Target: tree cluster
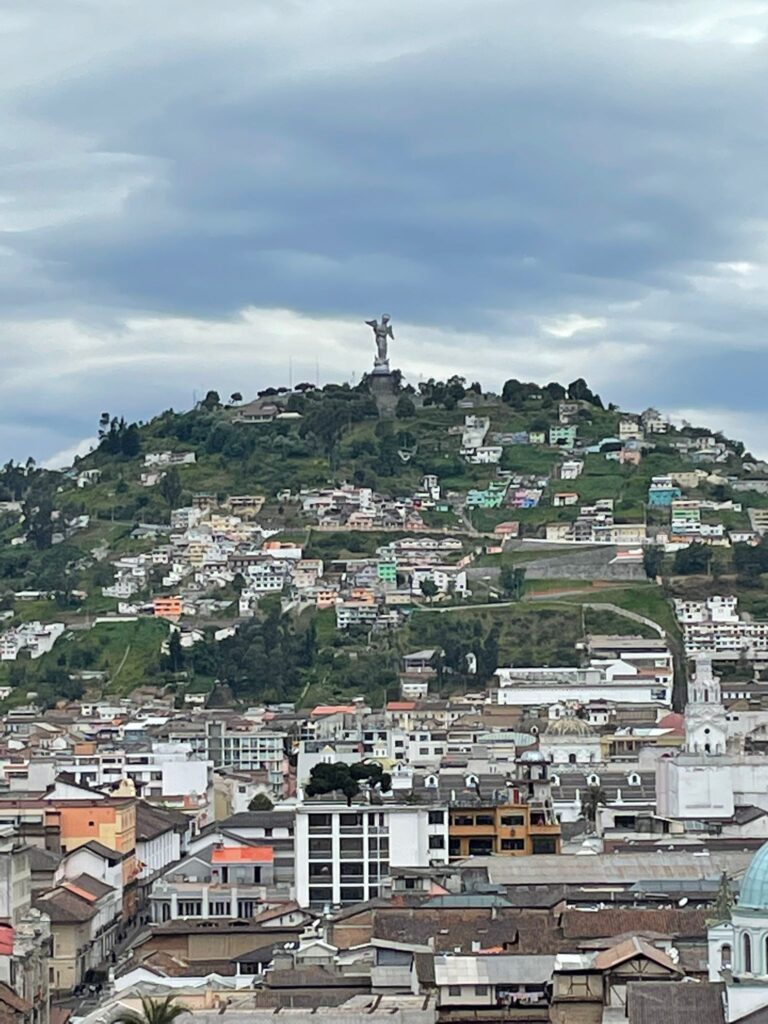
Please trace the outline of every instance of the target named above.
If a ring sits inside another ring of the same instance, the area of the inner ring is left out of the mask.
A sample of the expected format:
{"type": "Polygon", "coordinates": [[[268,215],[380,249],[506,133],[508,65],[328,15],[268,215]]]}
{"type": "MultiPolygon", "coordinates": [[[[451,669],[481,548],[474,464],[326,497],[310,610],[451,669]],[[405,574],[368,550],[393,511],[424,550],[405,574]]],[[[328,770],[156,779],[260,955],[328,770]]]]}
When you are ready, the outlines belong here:
{"type": "Polygon", "coordinates": [[[673,565],[673,572],[677,575],[703,575],[709,573],[712,555],[712,550],[710,546],[700,542],[695,541],[675,553],[673,565]]]}
{"type": "Polygon", "coordinates": [[[359,762],[350,765],[343,763],[328,763],[322,762],[313,766],[310,773],[310,780],[305,789],[306,794],[311,797],[340,792],[346,797],[348,806],[351,806],[352,800],[361,793],[363,787],[368,793],[387,792],[391,789],[391,776],[384,772],[380,764],[359,762]]]}
{"type": "Polygon", "coordinates": [[[523,382],[514,378],[506,381],[503,386],[502,393],[502,400],[516,410],[521,410],[525,408],[526,402],[533,400],[541,401],[542,408],[549,408],[556,402],[566,399],[583,401],[600,408],[604,408],[600,396],[592,392],[583,378],[579,378],[569,384],[567,388],[556,382],[552,382],[544,386],[531,382],[523,382]]]}
{"type": "Polygon", "coordinates": [[[99,440],[98,451],[104,454],[122,456],[132,458],[138,456],[141,450],[141,437],[138,425],[134,423],[127,423],[124,417],[110,417],[105,411],[100,418],[98,434],[99,440]]]}

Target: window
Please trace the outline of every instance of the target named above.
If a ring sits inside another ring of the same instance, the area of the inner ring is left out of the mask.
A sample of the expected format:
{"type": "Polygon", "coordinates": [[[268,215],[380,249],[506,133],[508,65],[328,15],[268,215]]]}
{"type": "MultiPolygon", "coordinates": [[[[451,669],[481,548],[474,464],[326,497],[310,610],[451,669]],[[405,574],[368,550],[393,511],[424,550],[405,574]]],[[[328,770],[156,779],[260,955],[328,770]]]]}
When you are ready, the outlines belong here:
{"type": "Polygon", "coordinates": [[[525,846],[524,840],[520,839],[501,839],[501,849],[505,851],[524,850],[525,846]]]}
{"type": "Polygon", "coordinates": [[[475,996],[487,996],[488,992],[488,985],[475,985],[475,996]]]}
{"type": "Polygon", "coordinates": [[[441,835],[433,835],[429,837],[429,849],[444,849],[445,847],[444,837],[441,835]]]}
{"type": "Polygon", "coordinates": [[[729,944],[725,944],[721,947],[720,956],[720,970],[730,969],[732,965],[732,948],[729,944]]]}
{"type": "Polygon", "coordinates": [[[470,856],[490,856],[493,852],[493,837],[476,837],[469,840],[468,848],[470,856]]]}
{"type": "Polygon", "coordinates": [[[494,822],[494,817],[490,814],[478,814],[476,817],[476,824],[480,826],[493,826],[494,822]]]}
{"type": "Polygon", "coordinates": [[[429,748],[427,747],[422,746],[420,747],[419,748],[419,755],[428,755],[429,753],[429,748]]]}
{"type": "Polygon", "coordinates": [[[310,896],[310,902],[314,904],[323,903],[330,903],[333,898],[333,891],[331,887],[315,886],[311,886],[309,890],[310,896]]]}
{"type": "Polygon", "coordinates": [[[341,898],[342,902],[362,902],[365,898],[365,889],[361,886],[357,886],[353,887],[341,887],[341,898]]]}
{"type": "Polygon", "coordinates": [[[452,820],[452,824],[456,826],[470,826],[474,825],[474,818],[470,815],[455,815],[452,820]]]}
{"type": "MultiPolygon", "coordinates": [[[[315,838],[309,840],[309,854],[310,858],[315,857],[330,857],[332,853],[332,841],[329,836],[328,838],[315,838]]],[[[348,840],[344,840],[341,842],[348,842],[348,840]]]]}
{"type": "Polygon", "coordinates": [[[461,987],[456,985],[450,985],[448,988],[448,992],[449,996],[456,997],[461,997],[461,987]]]}
{"type": "Polygon", "coordinates": [[[752,973],[752,954],[751,939],[749,935],[745,934],[743,937],[743,942],[742,946],[743,950],[743,973],[752,973]]]}
{"type": "Polygon", "coordinates": [[[500,820],[502,826],[509,827],[521,826],[524,825],[524,816],[519,814],[509,814],[507,815],[502,815],[500,820]]]}
{"type": "Polygon", "coordinates": [[[444,813],[441,809],[440,811],[429,811],[428,818],[429,824],[436,824],[440,825],[444,823],[444,813]]]}
{"type": "Polygon", "coordinates": [[[327,832],[331,831],[331,814],[309,814],[309,832],[327,832]]]}
{"type": "Polygon", "coordinates": [[[362,826],[362,815],[355,813],[345,813],[340,815],[340,825],[342,829],[356,828],[362,826]]]}
{"type": "Polygon", "coordinates": [[[332,872],[332,866],[330,862],[313,862],[309,864],[309,876],[310,880],[315,880],[330,879],[332,872]]]}
{"type": "Polygon", "coordinates": [[[342,857],[346,855],[361,856],[363,855],[363,842],[362,838],[340,838],[340,850],[342,857]]]}
{"type": "Polygon", "coordinates": [[[362,878],[363,874],[363,863],[355,861],[342,861],[340,868],[340,875],[342,879],[350,878],[355,879],[362,878]]]}
{"type": "Polygon", "coordinates": [[[532,836],[532,854],[553,854],[557,853],[557,841],[555,836],[532,836]]]}

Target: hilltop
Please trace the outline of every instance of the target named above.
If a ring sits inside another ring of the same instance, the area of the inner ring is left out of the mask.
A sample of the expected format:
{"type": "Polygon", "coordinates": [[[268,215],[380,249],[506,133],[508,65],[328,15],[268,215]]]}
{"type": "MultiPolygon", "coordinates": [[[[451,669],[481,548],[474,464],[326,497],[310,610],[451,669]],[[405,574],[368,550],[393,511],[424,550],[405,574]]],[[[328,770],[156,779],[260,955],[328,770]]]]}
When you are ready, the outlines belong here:
{"type": "MultiPolygon", "coordinates": [[[[480,682],[489,680],[497,664],[576,664],[582,633],[621,631],[622,612],[654,622],[679,647],[680,633],[669,599],[737,594],[743,611],[768,614],[768,557],[761,537],[768,507],[768,469],[739,444],[702,427],[670,425],[652,408],[631,413],[603,403],[583,380],[543,386],[508,380],[497,395],[453,377],[398,389],[393,416],[383,417],[368,384],[267,390],[248,403],[235,394],[226,403],[212,390],[194,410],[164,412],[142,424],[103,413],[97,448],[61,474],[11,462],[0,471],[0,600],[6,633],[17,647],[20,624],[61,622],[64,633],[35,658],[7,642],[0,676],[17,702],[32,689],[44,701],[104,688],[123,693],[143,682],[214,694],[213,699],[332,699],[363,693],[378,700],[397,692],[398,658],[412,646],[457,646],[448,689],[476,683],[463,672],[466,652],[477,655],[480,682]],[[348,602],[350,579],[372,591],[378,610],[343,619],[315,595],[328,586],[336,604],[348,602]],[[414,535],[441,543],[442,576],[419,569],[397,544],[414,535]],[[181,595],[169,618],[184,628],[175,640],[154,600],[181,595]],[[296,578],[296,556],[321,568],[296,578]],[[270,537],[285,547],[266,559],[270,537]]],[[[635,617],[631,631],[648,629],[635,617]]]]}

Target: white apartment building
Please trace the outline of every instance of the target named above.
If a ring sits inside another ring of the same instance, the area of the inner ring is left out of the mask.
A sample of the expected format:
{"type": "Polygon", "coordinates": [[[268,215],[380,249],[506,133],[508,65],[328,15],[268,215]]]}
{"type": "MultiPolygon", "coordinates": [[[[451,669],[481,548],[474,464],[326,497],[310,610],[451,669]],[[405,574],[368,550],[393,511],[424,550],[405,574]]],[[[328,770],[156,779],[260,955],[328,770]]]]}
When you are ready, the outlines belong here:
{"type": "Polygon", "coordinates": [[[739,598],[732,596],[714,596],[702,601],[689,601],[676,599],[674,603],[676,616],[679,622],[684,625],[691,624],[711,623],[715,624],[730,623],[740,623],[740,618],[737,608],[739,598]]]}
{"type": "Polygon", "coordinates": [[[484,445],[474,448],[462,448],[460,453],[468,463],[480,465],[483,464],[496,464],[500,462],[503,452],[502,446],[484,445]]]}
{"type": "Polygon", "coordinates": [[[51,623],[44,625],[37,621],[21,624],[14,629],[8,631],[0,637],[0,661],[15,661],[21,651],[28,651],[31,658],[36,659],[49,652],[53,647],[57,639],[63,634],[65,627],[63,623],[51,623]]]}
{"type": "Polygon", "coordinates": [[[749,659],[763,658],[768,652],[768,621],[744,621],[737,611],[737,598],[732,596],[715,596],[703,601],[675,600],[675,613],[683,628],[686,651],[689,656],[705,653],[721,659],[727,660],[743,656],[749,659]]]}
{"type": "Polygon", "coordinates": [[[524,707],[529,706],[543,707],[563,702],[573,702],[584,705],[593,701],[606,701],[629,704],[670,706],[672,695],[672,672],[665,668],[659,668],[651,675],[626,662],[619,661],[582,668],[565,667],[553,668],[499,668],[495,674],[498,686],[492,693],[492,701],[499,705],[524,707]]]}
{"type": "Polygon", "coordinates": [[[285,772],[287,768],[285,754],[285,734],[264,729],[244,730],[228,728],[225,722],[209,720],[206,724],[205,747],[205,756],[213,762],[214,766],[249,771],[264,770],[268,772],[270,785],[278,792],[282,792],[285,772]]]}
{"type": "Polygon", "coordinates": [[[445,808],[370,804],[348,806],[344,803],[318,802],[297,807],[295,823],[296,900],[301,907],[349,904],[376,898],[381,894],[383,881],[388,878],[390,867],[427,867],[434,863],[446,864],[448,857],[448,816],[445,808]]]}
{"type": "Polygon", "coordinates": [[[457,595],[465,596],[468,592],[467,574],[465,570],[450,566],[425,566],[414,568],[411,577],[411,592],[417,595],[421,593],[421,582],[430,581],[435,584],[439,593],[446,594],[452,589],[457,595]]]}
{"type": "Polygon", "coordinates": [[[144,466],[151,466],[183,465],[196,463],[196,453],[192,451],[188,452],[179,452],[163,451],[165,452],[146,453],[144,457],[144,466]]]}
{"type": "Polygon", "coordinates": [[[77,784],[100,790],[117,784],[124,778],[131,779],[141,795],[150,800],[184,796],[206,796],[212,785],[212,762],[194,755],[190,744],[174,743],[154,743],[151,750],[129,751],[124,749],[98,750],[92,753],[70,754],[48,759],[31,760],[28,767],[28,785],[32,788],[47,788],[62,771],[71,774],[77,784]]]}

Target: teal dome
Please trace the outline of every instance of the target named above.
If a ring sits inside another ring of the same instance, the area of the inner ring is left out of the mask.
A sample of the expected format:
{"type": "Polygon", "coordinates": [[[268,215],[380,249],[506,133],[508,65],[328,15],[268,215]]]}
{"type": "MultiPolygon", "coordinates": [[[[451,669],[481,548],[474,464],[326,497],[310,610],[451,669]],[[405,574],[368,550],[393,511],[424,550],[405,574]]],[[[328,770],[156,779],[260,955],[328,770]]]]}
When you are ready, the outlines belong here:
{"type": "Polygon", "coordinates": [[[765,843],[757,852],[750,863],[742,882],[738,904],[741,909],[768,910],[768,843],[765,843]]]}

